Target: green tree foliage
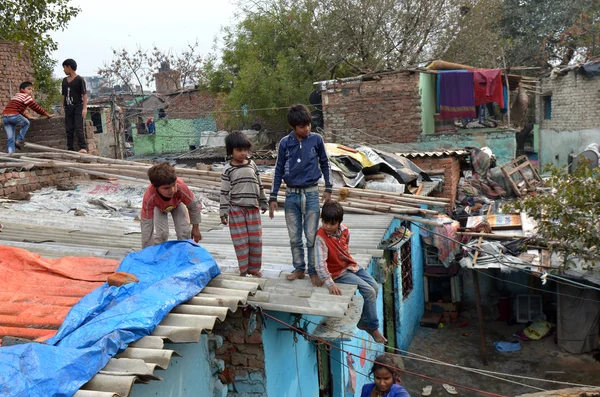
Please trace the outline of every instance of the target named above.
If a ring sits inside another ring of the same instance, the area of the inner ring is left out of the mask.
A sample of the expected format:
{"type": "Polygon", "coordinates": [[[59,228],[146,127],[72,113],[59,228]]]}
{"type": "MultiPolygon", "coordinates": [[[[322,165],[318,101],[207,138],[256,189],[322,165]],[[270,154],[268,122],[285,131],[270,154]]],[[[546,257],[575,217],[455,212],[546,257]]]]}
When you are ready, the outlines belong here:
{"type": "Polygon", "coordinates": [[[538,228],[537,232],[542,241],[548,242],[554,246],[554,251],[560,254],[564,261],[564,266],[569,267],[574,259],[578,258],[591,265],[596,265],[600,259],[600,168],[593,169],[584,164],[576,169],[572,174],[568,174],[566,170],[551,166],[546,170],[550,172],[550,177],[546,180],[546,185],[552,188],[552,193],[526,197],[522,200],[511,203],[510,209],[526,213],[538,223],[538,228]]]}
{"type": "Polygon", "coordinates": [[[229,125],[238,127],[258,119],[270,124],[279,121],[281,126],[285,126],[285,108],[296,102],[306,103],[316,81],[391,69],[416,63],[437,55],[446,44],[445,37],[452,37],[457,26],[461,0],[268,0],[256,0],[251,2],[240,2],[241,20],[236,25],[225,29],[223,41],[223,51],[219,60],[214,56],[205,63],[205,84],[214,91],[228,93],[226,101],[231,115],[229,125]],[[241,108],[250,109],[247,114],[241,108]],[[255,111],[251,109],[268,109],[255,111]]]}
{"type": "Polygon", "coordinates": [[[600,2],[585,0],[503,0],[502,5],[501,35],[507,48],[507,57],[510,64],[515,65],[538,65],[567,64],[574,60],[585,61],[590,48],[598,44],[598,38],[592,39],[593,35],[598,33],[597,21],[600,16],[600,2]],[[588,24],[588,29],[583,28],[586,20],[588,24]],[[591,29],[594,24],[596,29],[591,29]]]}
{"type": "Polygon", "coordinates": [[[315,24],[316,12],[310,1],[286,2],[281,0],[267,9],[252,9],[244,6],[245,17],[237,25],[224,29],[223,50],[220,63],[216,62],[215,58],[208,59],[205,67],[206,83],[213,91],[227,93],[225,105],[228,126],[233,128],[248,127],[256,121],[270,122],[281,128],[285,128],[285,109],[273,109],[287,106],[297,102],[307,103],[308,96],[313,88],[312,83],[327,75],[326,54],[313,44],[318,40],[318,29],[315,24]],[[246,113],[242,108],[251,110],[246,113]]]}
{"type": "Polygon", "coordinates": [[[42,105],[48,106],[60,97],[60,92],[52,77],[52,72],[56,61],[51,57],[51,53],[57,49],[57,44],[50,36],[49,32],[65,29],[69,21],[79,13],[81,9],[69,5],[70,0],[2,0],[0,4],[0,38],[4,40],[19,42],[23,43],[31,55],[34,71],[35,87],[42,95],[42,105]]]}

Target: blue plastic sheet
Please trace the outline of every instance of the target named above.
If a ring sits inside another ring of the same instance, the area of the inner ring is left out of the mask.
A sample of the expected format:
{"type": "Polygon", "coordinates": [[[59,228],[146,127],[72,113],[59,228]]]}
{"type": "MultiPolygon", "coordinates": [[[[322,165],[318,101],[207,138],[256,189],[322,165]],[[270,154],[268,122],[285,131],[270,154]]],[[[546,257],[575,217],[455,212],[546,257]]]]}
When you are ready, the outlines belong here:
{"type": "Polygon", "coordinates": [[[131,343],[150,334],[162,319],[177,305],[190,299],[204,288],[212,278],[220,274],[220,270],[212,257],[205,249],[190,241],[172,241],[157,246],[153,246],[127,256],[117,271],[135,274],[141,282],[114,288],[105,284],[83,298],[69,313],[55,337],[42,344],[34,343],[0,348],[0,396],[13,397],[70,397],[107,364],[111,358],[123,350],[131,343]]]}

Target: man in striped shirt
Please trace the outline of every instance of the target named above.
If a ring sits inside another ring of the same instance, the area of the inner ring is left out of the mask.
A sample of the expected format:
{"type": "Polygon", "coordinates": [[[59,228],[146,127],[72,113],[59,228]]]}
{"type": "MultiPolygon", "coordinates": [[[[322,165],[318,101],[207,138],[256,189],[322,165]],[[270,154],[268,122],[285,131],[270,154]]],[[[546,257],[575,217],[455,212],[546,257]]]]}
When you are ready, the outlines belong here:
{"type": "Polygon", "coordinates": [[[33,84],[30,82],[22,82],[19,88],[20,92],[11,99],[3,111],[2,116],[2,121],[7,135],[8,145],[8,153],[11,154],[15,152],[15,147],[20,149],[30,125],[29,119],[25,116],[24,112],[28,107],[43,116],[50,118],[56,117],[54,115],[50,115],[41,107],[37,104],[33,98],[33,84]],[[17,126],[20,126],[19,137],[15,143],[15,134],[17,126]]]}

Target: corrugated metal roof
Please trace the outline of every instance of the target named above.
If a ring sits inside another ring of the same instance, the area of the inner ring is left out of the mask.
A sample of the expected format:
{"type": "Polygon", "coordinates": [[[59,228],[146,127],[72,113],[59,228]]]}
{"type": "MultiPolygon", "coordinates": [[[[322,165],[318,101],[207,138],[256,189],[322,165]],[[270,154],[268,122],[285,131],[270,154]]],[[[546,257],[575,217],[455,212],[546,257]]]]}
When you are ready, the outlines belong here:
{"type": "Polygon", "coordinates": [[[462,149],[448,149],[446,150],[441,149],[432,151],[412,152],[395,152],[396,155],[408,158],[438,157],[455,156],[462,156],[469,155],[469,151],[462,149]]]}
{"type": "MultiPolygon", "coordinates": [[[[107,366],[76,393],[76,397],[128,396],[134,383],[138,381],[146,382],[158,378],[153,375],[155,367],[167,369],[174,351],[163,349],[164,340],[179,343],[198,342],[203,331],[210,331],[217,320],[224,321],[228,312],[237,310],[238,305],[252,304],[269,310],[343,318],[357,287],[344,285],[344,294],[340,296],[330,295],[325,287],[314,288],[307,279],[290,282],[285,279],[285,274],[293,270],[287,230],[283,213],[279,212],[274,220],[263,218],[263,279],[238,277],[237,262],[228,229],[221,226],[217,214],[204,215],[201,227],[203,234],[202,244],[216,259],[223,273],[212,281],[199,295],[172,310],[149,337],[141,339],[111,360],[107,366]]],[[[0,207],[0,215],[4,228],[0,235],[0,243],[9,246],[20,247],[47,257],[90,256],[119,259],[141,248],[139,223],[130,219],[104,219],[89,217],[76,217],[70,214],[35,213],[28,216],[24,213],[0,207]]],[[[367,266],[373,257],[381,257],[384,252],[376,249],[393,216],[388,215],[372,216],[348,214],[344,221],[352,231],[351,253],[362,266],[367,266]]],[[[64,304],[73,305],[77,299],[64,304]]],[[[59,325],[52,325],[51,329],[56,329],[59,325]]]]}

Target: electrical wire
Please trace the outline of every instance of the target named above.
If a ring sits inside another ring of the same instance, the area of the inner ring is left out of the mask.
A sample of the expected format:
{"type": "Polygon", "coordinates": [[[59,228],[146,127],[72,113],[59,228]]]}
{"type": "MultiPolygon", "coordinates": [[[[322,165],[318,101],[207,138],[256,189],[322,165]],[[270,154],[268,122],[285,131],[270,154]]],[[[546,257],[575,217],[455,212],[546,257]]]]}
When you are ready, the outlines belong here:
{"type": "MultiPolygon", "coordinates": [[[[349,335],[341,331],[334,329],[342,337],[346,335],[361,341],[373,343],[382,347],[388,349],[401,353],[403,358],[407,358],[460,369],[486,376],[494,375],[518,378],[535,381],[579,387],[597,387],[597,386],[574,383],[544,379],[533,377],[512,374],[469,367],[449,363],[422,355],[412,352],[400,349],[392,346],[377,342],[354,335],[349,335]]],[[[314,325],[321,325],[304,317],[304,321],[311,323],[314,325]]],[[[516,384],[536,389],[536,387],[530,385],[519,383],[516,384]]],[[[494,376],[491,377],[513,383],[513,381],[494,376]]],[[[355,348],[362,348],[362,347],[351,345],[346,345],[355,348]]],[[[377,350],[365,348],[368,350],[373,351],[379,351],[377,350]]]]}
{"type": "MultiPolygon", "coordinates": [[[[459,388],[487,395],[498,397],[507,397],[499,394],[484,391],[455,383],[441,379],[417,373],[403,369],[386,365],[388,364],[379,363],[373,360],[367,358],[366,360],[372,363],[376,363],[384,367],[411,375],[427,379],[441,383],[445,383],[459,388]]],[[[287,327],[304,336],[315,340],[325,345],[355,357],[359,358],[361,357],[351,352],[349,352],[322,339],[314,336],[294,326],[276,318],[277,317],[272,316],[267,313],[264,313],[265,317],[269,318],[287,327]]]]}

